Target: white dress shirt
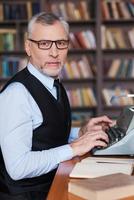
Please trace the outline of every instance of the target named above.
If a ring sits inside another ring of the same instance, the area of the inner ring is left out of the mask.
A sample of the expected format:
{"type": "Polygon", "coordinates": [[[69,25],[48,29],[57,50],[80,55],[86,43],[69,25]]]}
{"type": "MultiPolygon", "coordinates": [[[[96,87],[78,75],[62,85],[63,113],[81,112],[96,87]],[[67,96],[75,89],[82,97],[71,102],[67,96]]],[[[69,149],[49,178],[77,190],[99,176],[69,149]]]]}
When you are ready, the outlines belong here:
{"type": "MultiPolygon", "coordinates": [[[[71,159],[73,157],[73,153],[72,149],[69,144],[47,150],[37,151],[31,151],[32,144],[32,140],[33,130],[39,126],[40,126],[43,120],[41,112],[37,104],[31,95],[28,91],[24,86],[24,85],[18,82],[16,82],[9,85],[0,95],[0,144],[6,167],[7,170],[12,179],[17,180],[24,178],[36,177],[46,173],[52,170],[57,167],[60,162],[71,159]]],[[[53,78],[46,76],[40,72],[34,67],[29,62],[28,67],[29,72],[39,79],[43,84],[52,94],[56,99],[56,88],[53,86],[54,80],[53,78]]],[[[73,128],[70,133],[69,142],[73,140],[78,137],[78,128],[73,128]]]]}

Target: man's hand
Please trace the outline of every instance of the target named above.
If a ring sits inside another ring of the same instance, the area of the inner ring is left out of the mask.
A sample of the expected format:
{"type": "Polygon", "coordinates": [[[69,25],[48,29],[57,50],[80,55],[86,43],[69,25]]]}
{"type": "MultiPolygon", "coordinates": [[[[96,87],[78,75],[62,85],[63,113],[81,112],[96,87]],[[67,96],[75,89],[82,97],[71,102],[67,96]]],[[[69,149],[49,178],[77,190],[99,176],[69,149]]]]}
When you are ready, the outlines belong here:
{"type": "Polygon", "coordinates": [[[93,148],[97,146],[99,146],[106,147],[108,142],[109,142],[107,134],[103,131],[102,130],[100,131],[91,131],[86,133],[71,143],[70,144],[71,148],[72,146],[74,156],[79,156],[83,155],[88,152],[93,148]]]}
{"type": "Polygon", "coordinates": [[[108,127],[113,125],[113,121],[106,116],[102,116],[100,117],[96,117],[91,119],[82,127],[81,128],[79,132],[79,137],[88,132],[97,131],[105,131],[108,127]]]}
{"type": "Polygon", "coordinates": [[[102,116],[100,117],[92,118],[92,119],[88,121],[86,125],[81,128],[79,132],[79,138],[72,142],[70,145],[71,146],[73,150],[74,156],[78,156],[83,155],[88,152],[93,148],[97,146],[99,146],[106,147],[108,142],[109,142],[107,134],[106,135],[105,131],[108,127],[113,125],[113,121],[106,116],[102,116]]]}

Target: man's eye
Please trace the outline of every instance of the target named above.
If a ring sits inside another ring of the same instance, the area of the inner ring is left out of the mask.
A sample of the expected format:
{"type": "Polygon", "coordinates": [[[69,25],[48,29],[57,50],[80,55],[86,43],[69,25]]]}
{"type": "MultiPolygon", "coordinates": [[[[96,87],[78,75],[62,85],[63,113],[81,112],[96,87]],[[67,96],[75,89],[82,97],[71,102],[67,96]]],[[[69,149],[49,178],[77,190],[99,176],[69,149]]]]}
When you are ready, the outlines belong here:
{"type": "Polygon", "coordinates": [[[48,41],[44,41],[40,42],[40,45],[43,46],[49,46],[50,44],[50,42],[48,41]]]}
{"type": "Polygon", "coordinates": [[[58,45],[62,46],[66,45],[66,41],[58,41],[58,45]]]}

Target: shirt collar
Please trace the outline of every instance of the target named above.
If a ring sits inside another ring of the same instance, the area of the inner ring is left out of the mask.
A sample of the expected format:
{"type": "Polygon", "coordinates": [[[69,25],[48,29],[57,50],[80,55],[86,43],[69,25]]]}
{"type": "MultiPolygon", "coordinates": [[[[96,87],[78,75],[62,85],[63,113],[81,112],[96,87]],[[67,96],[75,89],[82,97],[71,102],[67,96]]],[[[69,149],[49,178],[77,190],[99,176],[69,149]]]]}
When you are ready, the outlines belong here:
{"type": "Polygon", "coordinates": [[[54,80],[54,79],[44,74],[43,74],[35,67],[29,62],[27,66],[29,72],[39,80],[40,80],[40,81],[43,85],[49,89],[52,89],[53,88],[54,80]]]}

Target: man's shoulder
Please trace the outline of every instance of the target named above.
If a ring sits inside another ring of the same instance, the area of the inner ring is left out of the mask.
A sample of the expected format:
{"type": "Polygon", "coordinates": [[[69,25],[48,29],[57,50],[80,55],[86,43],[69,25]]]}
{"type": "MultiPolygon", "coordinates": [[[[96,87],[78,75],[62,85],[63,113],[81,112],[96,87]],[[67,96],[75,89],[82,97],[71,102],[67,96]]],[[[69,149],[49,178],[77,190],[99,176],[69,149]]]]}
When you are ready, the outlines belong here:
{"type": "Polygon", "coordinates": [[[0,96],[5,96],[5,97],[9,95],[10,96],[15,96],[19,95],[21,97],[23,95],[27,95],[28,92],[26,88],[22,83],[18,82],[14,82],[10,84],[9,84],[5,90],[0,94],[0,96]]]}

